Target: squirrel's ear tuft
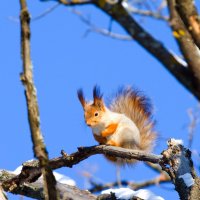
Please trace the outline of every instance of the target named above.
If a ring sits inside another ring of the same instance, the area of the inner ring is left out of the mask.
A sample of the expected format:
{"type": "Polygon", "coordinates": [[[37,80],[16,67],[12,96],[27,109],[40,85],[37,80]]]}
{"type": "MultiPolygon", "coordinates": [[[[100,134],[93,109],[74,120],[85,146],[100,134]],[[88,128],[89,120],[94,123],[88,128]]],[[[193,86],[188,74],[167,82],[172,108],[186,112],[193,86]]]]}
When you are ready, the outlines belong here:
{"type": "Polygon", "coordinates": [[[93,93],[94,105],[101,107],[105,106],[104,105],[103,100],[102,101],[103,94],[101,94],[99,86],[95,85],[93,89],[93,93]]]}
{"type": "Polygon", "coordinates": [[[103,96],[100,91],[100,87],[96,85],[95,85],[93,89],[93,96],[94,100],[97,99],[102,99],[102,95],[103,96]]]}
{"type": "Polygon", "coordinates": [[[80,88],[77,92],[78,97],[80,102],[83,107],[84,108],[86,104],[86,102],[84,96],[82,88],[81,90],[80,88]]]}

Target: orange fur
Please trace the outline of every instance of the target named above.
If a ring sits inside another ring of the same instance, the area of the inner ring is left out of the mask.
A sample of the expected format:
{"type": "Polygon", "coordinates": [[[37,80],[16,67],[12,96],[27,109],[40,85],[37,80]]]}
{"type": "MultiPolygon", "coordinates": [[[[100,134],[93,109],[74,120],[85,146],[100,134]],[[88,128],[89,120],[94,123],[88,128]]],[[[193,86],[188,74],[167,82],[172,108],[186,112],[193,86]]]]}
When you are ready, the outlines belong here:
{"type": "Polygon", "coordinates": [[[120,147],[120,145],[113,140],[108,140],[107,144],[106,142],[107,145],[116,146],[120,147]]]}
{"type": "Polygon", "coordinates": [[[110,124],[110,125],[105,128],[107,129],[103,129],[105,130],[101,132],[101,134],[103,137],[107,137],[115,133],[116,130],[118,126],[118,124],[110,124]]]}

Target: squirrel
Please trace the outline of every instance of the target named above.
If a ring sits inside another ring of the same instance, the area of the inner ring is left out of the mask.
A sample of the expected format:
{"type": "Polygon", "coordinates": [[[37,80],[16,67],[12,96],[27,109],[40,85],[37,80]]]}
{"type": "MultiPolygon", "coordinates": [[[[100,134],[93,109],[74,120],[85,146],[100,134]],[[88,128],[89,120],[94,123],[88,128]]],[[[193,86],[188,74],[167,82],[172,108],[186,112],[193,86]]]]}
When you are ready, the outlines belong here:
{"type": "MultiPolygon", "coordinates": [[[[107,107],[104,102],[103,97],[98,86],[93,87],[93,102],[86,102],[82,89],[79,89],[77,92],[79,100],[83,108],[85,121],[88,126],[92,128],[93,135],[95,139],[99,144],[103,144],[125,148],[146,151],[148,152],[151,151],[154,145],[157,133],[154,130],[155,121],[152,118],[152,106],[149,100],[146,96],[142,95],[131,87],[123,87],[119,89],[116,95],[112,100],[109,106],[107,107]]],[[[137,161],[133,159],[129,160],[127,159],[117,158],[110,156],[104,156],[109,160],[120,165],[128,164],[132,164],[137,161]]]]}

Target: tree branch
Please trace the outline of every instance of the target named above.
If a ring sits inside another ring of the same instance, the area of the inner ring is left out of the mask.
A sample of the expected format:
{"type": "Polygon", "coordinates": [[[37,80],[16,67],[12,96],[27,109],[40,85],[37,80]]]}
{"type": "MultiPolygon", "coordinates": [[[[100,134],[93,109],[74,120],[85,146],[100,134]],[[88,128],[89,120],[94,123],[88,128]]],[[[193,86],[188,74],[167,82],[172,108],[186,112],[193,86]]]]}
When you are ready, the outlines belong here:
{"type": "MultiPolygon", "coordinates": [[[[98,154],[104,154],[110,156],[114,156],[120,158],[132,159],[136,159],[142,161],[148,161],[154,163],[159,163],[162,156],[160,155],[150,154],[142,151],[125,149],[123,148],[110,146],[102,145],[98,145],[100,146],[84,147],[79,147],[77,152],[73,153],[69,155],[63,154],[63,156],[49,160],[49,165],[53,170],[56,169],[63,167],[70,167],[70,168],[74,165],[75,165],[93,155],[98,154]]],[[[23,167],[21,173],[13,178],[13,179],[7,181],[3,183],[3,187],[6,191],[13,187],[13,185],[18,186],[24,183],[31,182],[29,183],[36,181],[41,175],[41,170],[39,166],[39,162],[37,161],[30,161],[32,162],[27,162],[23,164],[23,167]]]]}
{"type": "MultiPolygon", "coordinates": [[[[62,200],[70,199],[79,200],[86,200],[84,199],[90,200],[94,200],[97,198],[89,192],[85,190],[81,190],[76,187],[65,184],[59,183],[57,182],[56,186],[59,193],[59,199],[62,200]]],[[[43,184],[41,180],[40,179],[33,183],[24,183],[15,187],[13,190],[5,190],[9,192],[10,192],[14,194],[18,194],[29,197],[31,198],[44,200],[43,188],[43,184]]],[[[8,171],[2,170],[0,170],[0,182],[5,182],[15,177],[15,175],[8,171]]]]}
{"type": "Polygon", "coordinates": [[[74,9],[72,9],[71,12],[78,16],[88,27],[89,25],[89,30],[86,31],[85,35],[87,35],[90,31],[98,33],[102,35],[110,37],[114,39],[129,41],[134,39],[128,35],[124,35],[112,32],[106,29],[102,28],[100,28],[96,26],[85,16],[79,11],[74,9]]]}
{"type": "Polygon", "coordinates": [[[125,6],[129,13],[130,11],[133,14],[141,16],[150,17],[161,20],[168,21],[169,17],[161,15],[159,12],[154,12],[150,10],[144,10],[138,9],[130,5],[127,1],[123,1],[123,5],[125,6]]]}
{"type": "Polygon", "coordinates": [[[154,38],[137,23],[126,11],[122,5],[118,3],[113,5],[109,4],[105,1],[102,5],[101,1],[95,0],[95,4],[105,12],[108,14],[118,22],[132,37],[151,54],[161,62],[177,79],[199,99],[200,99],[200,94],[199,90],[200,80],[198,85],[194,80],[194,77],[190,70],[178,62],[176,58],[164,47],[162,43],[154,38]]]}
{"type": "Polygon", "coordinates": [[[170,14],[170,24],[174,34],[174,36],[178,44],[180,49],[184,56],[188,64],[188,68],[191,72],[192,75],[193,73],[193,78],[190,80],[193,81],[193,84],[196,89],[197,95],[200,94],[200,67],[199,69],[200,63],[200,51],[194,43],[192,38],[190,34],[187,30],[182,20],[178,14],[175,7],[176,6],[175,1],[176,0],[167,0],[170,14]]]}
{"type": "Polygon", "coordinates": [[[20,16],[21,28],[21,50],[23,65],[23,73],[21,76],[21,80],[25,87],[25,94],[27,103],[28,111],[28,117],[33,145],[33,150],[36,157],[38,158],[44,179],[44,183],[45,199],[57,199],[57,194],[55,184],[56,186],[56,182],[50,167],[48,165],[48,155],[44,144],[43,139],[40,128],[39,114],[39,110],[37,101],[36,90],[34,85],[32,67],[30,52],[30,38],[31,34],[29,25],[30,21],[30,17],[27,6],[25,0],[20,0],[21,10],[20,16]]]}
{"type": "MultiPolygon", "coordinates": [[[[176,59],[176,57],[165,48],[162,43],[154,38],[137,23],[133,18],[126,10],[121,2],[122,1],[108,0],[91,0],[93,1],[87,2],[95,5],[99,8],[104,12],[114,19],[124,28],[126,32],[159,61],[164,65],[166,69],[172,73],[178,81],[184,85],[191,93],[195,95],[196,98],[200,100],[200,94],[199,89],[200,81],[198,82],[194,81],[194,76],[192,71],[191,71],[176,59]]],[[[64,3],[58,0],[57,1],[67,6],[84,4],[84,0],[80,0],[76,4],[77,0],[65,1],[64,3]]]]}
{"type": "MultiPolygon", "coordinates": [[[[113,192],[112,198],[111,199],[111,195],[102,195],[96,196],[92,194],[87,190],[81,190],[74,186],[69,186],[71,185],[64,184],[57,182],[57,186],[56,184],[57,189],[59,192],[59,196],[60,200],[86,200],[84,199],[91,200],[97,200],[95,199],[102,200],[117,200],[113,192]]],[[[25,183],[17,187],[15,187],[15,189],[11,191],[14,194],[18,194],[32,198],[42,200],[44,200],[43,189],[43,183],[39,180],[34,183],[25,183]]],[[[12,179],[15,175],[8,171],[2,170],[0,170],[0,183],[4,181],[4,182],[8,180],[8,179],[12,179]]],[[[143,200],[141,199],[133,196],[131,199],[132,200],[143,200]]]]}
{"type": "MultiPolygon", "coordinates": [[[[144,161],[148,161],[154,163],[159,163],[163,170],[163,171],[167,172],[174,184],[176,189],[178,192],[181,200],[187,200],[191,199],[194,200],[199,198],[200,194],[200,180],[197,176],[195,172],[191,158],[191,152],[187,149],[183,147],[178,140],[171,139],[168,143],[168,150],[163,151],[162,155],[157,155],[135,150],[129,150],[117,147],[103,145],[88,147],[84,147],[78,148],[78,151],[69,155],[63,153],[63,156],[50,160],[49,164],[52,169],[55,169],[66,166],[67,167],[71,167],[76,164],[82,161],[92,155],[97,154],[104,154],[110,156],[114,156],[120,158],[131,159],[135,159],[144,161]]],[[[38,161],[33,161],[24,164],[22,170],[20,174],[10,179],[3,182],[1,187],[6,191],[12,191],[16,188],[28,183],[36,181],[41,174],[41,169],[40,169],[38,161]],[[15,186],[13,190],[13,185],[15,186]]]]}
{"type": "Polygon", "coordinates": [[[191,34],[194,40],[194,41],[200,50],[200,19],[196,8],[194,2],[194,0],[176,0],[176,8],[187,29],[191,34]]]}
{"type": "Polygon", "coordinates": [[[167,172],[171,178],[172,181],[175,186],[175,188],[179,195],[181,200],[195,200],[199,199],[200,195],[200,180],[197,176],[193,167],[193,163],[191,159],[191,153],[188,149],[184,148],[181,144],[174,140],[170,140],[168,143],[168,149],[162,152],[163,158],[161,163],[160,161],[160,164],[163,170],[167,172]]]}

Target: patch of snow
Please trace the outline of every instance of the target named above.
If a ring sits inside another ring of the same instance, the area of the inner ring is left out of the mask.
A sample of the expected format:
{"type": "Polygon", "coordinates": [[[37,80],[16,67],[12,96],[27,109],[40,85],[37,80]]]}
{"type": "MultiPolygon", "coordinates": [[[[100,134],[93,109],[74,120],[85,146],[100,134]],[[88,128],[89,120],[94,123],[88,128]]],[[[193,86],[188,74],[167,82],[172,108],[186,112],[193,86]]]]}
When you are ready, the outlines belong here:
{"type": "MultiPolygon", "coordinates": [[[[69,185],[74,186],[76,185],[76,182],[72,179],[67,176],[64,175],[57,172],[53,172],[53,173],[55,177],[56,181],[60,183],[69,185]]],[[[14,173],[16,175],[20,174],[23,166],[22,165],[18,167],[13,171],[11,172],[14,173]]],[[[40,179],[41,181],[42,177],[41,175],[39,179],[40,179]]],[[[30,160],[26,162],[32,161],[34,160],[30,160]]]]}
{"type": "Polygon", "coordinates": [[[115,193],[116,198],[119,199],[128,200],[132,198],[133,196],[138,197],[145,200],[163,200],[165,199],[159,196],[157,196],[149,190],[143,189],[138,190],[136,191],[132,190],[129,188],[120,188],[118,189],[110,189],[102,191],[101,194],[106,194],[115,193]]]}
{"type": "Polygon", "coordinates": [[[69,185],[74,186],[76,185],[76,182],[72,179],[67,176],[64,175],[57,172],[53,172],[53,173],[55,177],[56,181],[60,183],[69,185]]]}
{"type": "Polygon", "coordinates": [[[171,52],[172,54],[177,61],[185,67],[188,67],[188,65],[186,61],[179,56],[175,54],[172,50],[170,50],[170,54],[171,52]]]}
{"type": "Polygon", "coordinates": [[[190,173],[185,173],[184,175],[180,175],[179,178],[182,178],[187,187],[189,187],[193,185],[194,184],[194,180],[190,173]]]}
{"type": "Polygon", "coordinates": [[[171,138],[170,141],[172,145],[183,145],[183,140],[179,139],[171,138]]]}

